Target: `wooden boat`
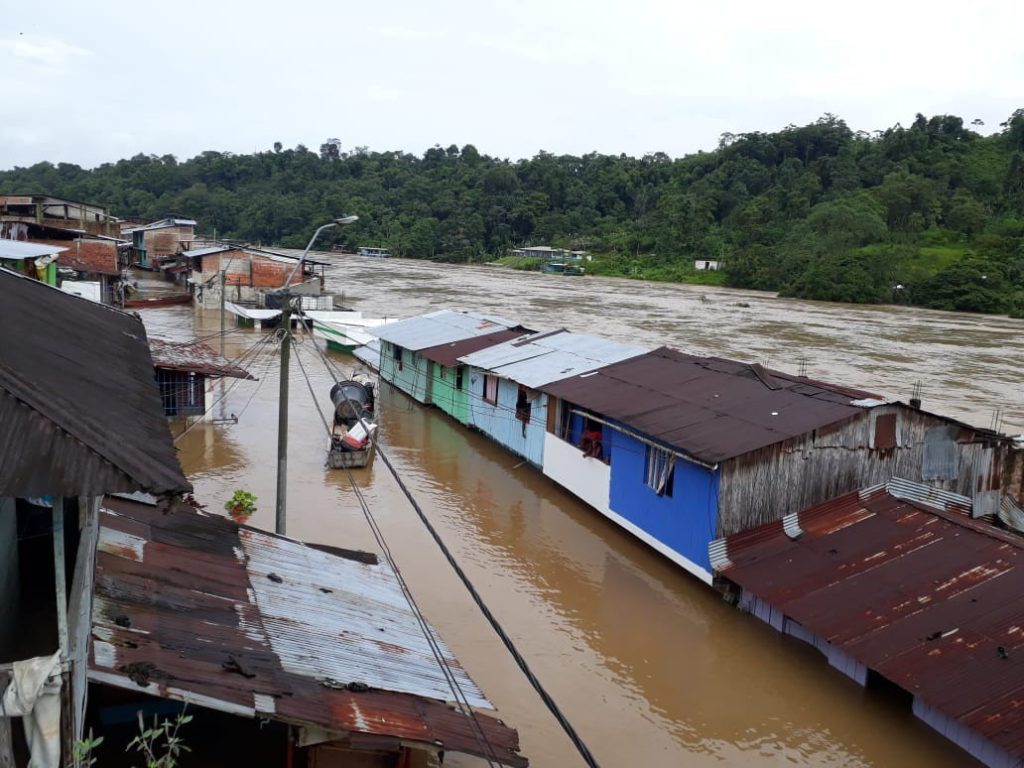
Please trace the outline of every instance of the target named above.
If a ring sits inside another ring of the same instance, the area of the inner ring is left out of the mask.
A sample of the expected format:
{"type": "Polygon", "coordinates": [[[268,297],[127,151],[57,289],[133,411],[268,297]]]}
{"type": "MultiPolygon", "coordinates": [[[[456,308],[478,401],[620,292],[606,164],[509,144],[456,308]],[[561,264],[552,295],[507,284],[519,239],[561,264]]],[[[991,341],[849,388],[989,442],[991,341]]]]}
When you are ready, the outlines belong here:
{"type": "Polygon", "coordinates": [[[353,378],[335,383],[330,394],[335,410],[327,461],[327,466],[332,469],[366,467],[372,459],[374,443],[373,435],[377,427],[374,412],[375,397],[373,381],[364,374],[356,374],[353,378]]]}
{"type": "Polygon", "coordinates": [[[555,274],[571,276],[581,276],[585,274],[584,268],[580,266],[572,264],[568,264],[563,262],[547,262],[542,267],[542,272],[549,274],[555,274]]]}
{"type": "Polygon", "coordinates": [[[163,295],[144,297],[126,298],[124,302],[124,308],[129,309],[146,308],[191,303],[193,298],[191,293],[176,293],[163,295]]]}

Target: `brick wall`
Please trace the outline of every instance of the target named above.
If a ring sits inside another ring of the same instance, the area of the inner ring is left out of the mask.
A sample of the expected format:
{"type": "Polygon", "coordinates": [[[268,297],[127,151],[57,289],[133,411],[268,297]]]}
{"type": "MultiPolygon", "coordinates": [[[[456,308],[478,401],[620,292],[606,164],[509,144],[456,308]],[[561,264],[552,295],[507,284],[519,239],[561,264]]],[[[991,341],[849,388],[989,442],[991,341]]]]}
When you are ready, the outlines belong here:
{"type": "Polygon", "coordinates": [[[112,241],[84,239],[68,240],[47,240],[35,238],[30,241],[68,249],[57,256],[58,265],[86,272],[94,272],[115,275],[119,273],[117,262],[117,251],[116,244],[112,241]]]}

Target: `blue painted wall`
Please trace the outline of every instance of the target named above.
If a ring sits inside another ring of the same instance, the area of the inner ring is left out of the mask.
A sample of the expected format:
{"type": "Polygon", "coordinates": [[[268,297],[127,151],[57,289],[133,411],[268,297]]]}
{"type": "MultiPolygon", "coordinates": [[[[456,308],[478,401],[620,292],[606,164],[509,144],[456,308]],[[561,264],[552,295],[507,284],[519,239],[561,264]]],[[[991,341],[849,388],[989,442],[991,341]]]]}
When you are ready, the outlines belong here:
{"type": "Polygon", "coordinates": [[[468,424],[478,429],[500,444],[538,466],[542,465],[544,439],[547,415],[547,395],[540,393],[531,403],[531,416],[524,435],[523,422],[516,418],[516,405],[518,397],[519,385],[506,379],[499,379],[497,405],[492,404],[483,399],[485,372],[475,368],[468,368],[468,424]]]}
{"type": "Polygon", "coordinates": [[[610,447],[611,465],[610,506],[612,510],[697,565],[711,571],[707,545],[716,538],[719,478],[719,471],[711,471],[677,458],[675,463],[672,496],[659,496],[645,483],[647,446],[634,438],[607,427],[604,431],[604,443],[607,456],[610,447]]]}

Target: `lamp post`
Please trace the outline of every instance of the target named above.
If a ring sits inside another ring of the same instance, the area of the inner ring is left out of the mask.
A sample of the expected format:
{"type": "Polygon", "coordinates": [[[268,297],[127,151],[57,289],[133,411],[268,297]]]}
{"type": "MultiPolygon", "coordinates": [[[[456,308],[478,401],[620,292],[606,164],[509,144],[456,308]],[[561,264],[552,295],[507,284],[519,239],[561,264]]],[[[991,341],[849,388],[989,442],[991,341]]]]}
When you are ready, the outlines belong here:
{"type": "Polygon", "coordinates": [[[287,441],[288,417],[288,388],[289,380],[292,296],[290,290],[291,282],[297,271],[301,274],[301,269],[306,257],[320,233],[327,229],[340,225],[346,225],[358,221],[358,216],[350,215],[338,218],[318,228],[314,233],[298,261],[286,278],[284,284],[279,291],[281,299],[281,327],[283,331],[280,356],[280,383],[279,404],[277,481],[275,531],[284,536],[286,532],[287,441]]]}

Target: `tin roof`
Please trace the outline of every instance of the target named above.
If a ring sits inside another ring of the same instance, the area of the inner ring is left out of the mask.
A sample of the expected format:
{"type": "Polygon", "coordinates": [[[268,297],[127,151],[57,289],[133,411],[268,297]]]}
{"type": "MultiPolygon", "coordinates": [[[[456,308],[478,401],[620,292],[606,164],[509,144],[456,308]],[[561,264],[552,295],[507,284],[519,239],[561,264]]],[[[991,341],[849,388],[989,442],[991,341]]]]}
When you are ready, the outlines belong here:
{"type": "Polygon", "coordinates": [[[10,239],[0,238],[0,259],[13,260],[21,260],[58,254],[68,249],[62,247],[10,239]]]}
{"type": "Polygon", "coordinates": [[[224,252],[231,250],[236,250],[236,248],[232,246],[211,246],[200,248],[187,250],[182,253],[183,256],[191,258],[192,257],[202,257],[207,255],[211,255],[224,252]]]}
{"type": "Polygon", "coordinates": [[[847,654],[1020,759],[1024,755],[1024,643],[1024,539],[979,520],[972,520],[952,495],[928,503],[930,488],[897,480],[888,486],[851,493],[781,521],[741,533],[711,545],[719,548],[719,572],[847,654]]]}
{"type": "Polygon", "coordinates": [[[63,495],[71,496],[142,490],[157,494],[192,490],[181,470],[161,404],[144,325],[136,316],[71,295],[24,276],[0,268],[0,422],[0,495],[21,496],[63,495]]]}
{"type": "Polygon", "coordinates": [[[412,351],[416,351],[469,338],[486,335],[497,331],[519,327],[515,321],[461,310],[451,310],[445,309],[409,318],[372,330],[370,334],[379,338],[412,351]]]}
{"type": "Polygon", "coordinates": [[[211,376],[222,376],[246,379],[255,379],[246,370],[233,364],[209,346],[198,341],[178,342],[160,339],[150,339],[149,344],[155,368],[196,373],[211,376]]]}
{"type": "MultiPolygon", "coordinates": [[[[201,512],[186,505],[154,506],[118,498],[108,498],[101,513],[92,625],[91,680],[240,715],[265,718],[337,732],[396,737],[459,752],[482,754],[466,718],[446,703],[452,694],[390,567],[358,553],[341,556],[201,512]]],[[[516,732],[493,717],[479,713],[478,718],[503,764],[524,767],[516,732]]],[[[443,657],[473,707],[492,707],[434,632],[443,657]]]]}
{"type": "Polygon", "coordinates": [[[524,335],[523,331],[509,329],[431,347],[420,350],[420,354],[427,359],[438,363],[446,367],[454,367],[459,364],[458,358],[524,335]]]}
{"type": "Polygon", "coordinates": [[[122,230],[123,234],[133,233],[137,231],[145,231],[178,226],[188,226],[195,227],[198,223],[193,219],[170,217],[152,223],[122,230]]]}
{"type": "Polygon", "coordinates": [[[697,357],[664,347],[601,369],[592,374],[563,379],[543,387],[545,392],[617,421],[707,463],[716,463],[852,418],[863,411],[851,402],[872,396],[868,393],[767,370],[758,365],[711,357],[697,357]]]}
{"type": "Polygon", "coordinates": [[[621,343],[598,337],[573,333],[563,329],[537,334],[491,347],[462,357],[461,362],[512,380],[534,389],[566,377],[586,373],[610,364],[643,354],[646,350],[640,347],[621,343]]]}

